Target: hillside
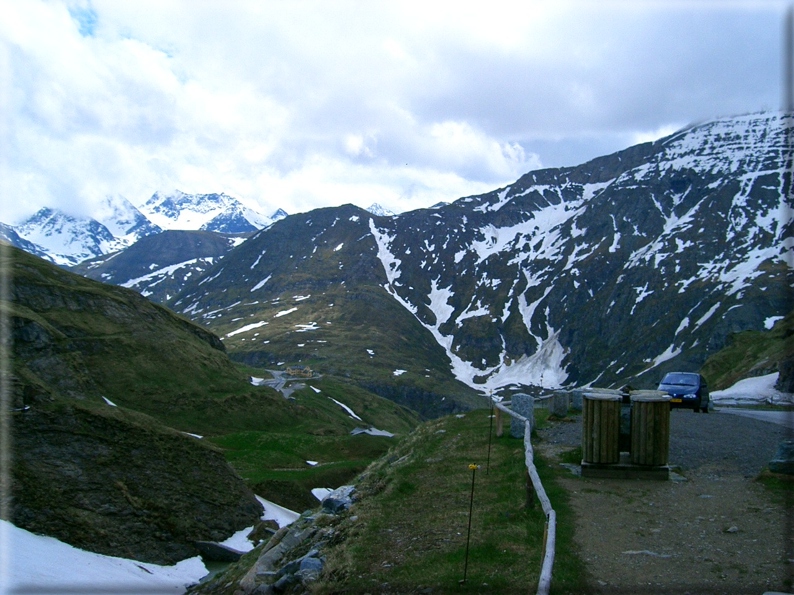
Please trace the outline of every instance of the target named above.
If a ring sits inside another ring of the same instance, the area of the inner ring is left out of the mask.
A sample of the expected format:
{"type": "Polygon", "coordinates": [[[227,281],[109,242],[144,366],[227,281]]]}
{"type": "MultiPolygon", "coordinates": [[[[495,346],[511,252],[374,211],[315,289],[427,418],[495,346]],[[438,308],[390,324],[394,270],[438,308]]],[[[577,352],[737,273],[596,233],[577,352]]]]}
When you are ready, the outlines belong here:
{"type": "MultiPolygon", "coordinates": [[[[289,562],[311,550],[323,561],[322,571],[313,577],[309,572],[275,588],[292,593],[516,593],[535,592],[541,565],[546,517],[532,494],[533,505],[527,506],[526,471],[522,439],[505,435],[492,441],[487,472],[486,455],[489,451],[489,422],[487,409],[426,421],[386,455],[373,463],[357,478],[352,508],[334,516],[315,509],[295,523],[307,540],[292,551],[278,545],[269,552],[284,556],[275,558],[275,570],[293,566],[292,574],[300,564],[289,562]],[[474,487],[469,558],[465,561],[468,525],[473,479],[474,487]],[[468,465],[480,464],[474,478],[468,465]],[[461,584],[466,563],[467,581],[461,584]]],[[[580,593],[586,590],[584,565],[573,542],[575,522],[566,493],[558,488],[554,470],[538,457],[535,462],[558,518],[553,588],[562,593],[580,593]]],[[[265,543],[225,571],[187,592],[197,595],[227,595],[237,592],[261,592],[284,573],[254,575],[258,558],[268,550],[265,543]]]]}
{"type": "Polygon", "coordinates": [[[507,188],[392,217],[377,217],[349,205],[292,216],[257,233],[198,278],[190,280],[168,305],[221,335],[233,359],[256,365],[305,362],[325,371],[347,375],[378,393],[422,409],[425,414],[443,413],[451,398],[466,406],[476,392],[588,385],[653,387],[664,372],[674,369],[698,369],[737,332],[763,330],[768,321],[791,312],[792,269],[787,262],[794,219],[790,198],[791,153],[785,149],[792,122],[791,114],[767,112],[720,119],[689,127],[672,135],[576,166],[529,172],[507,188]]]}
{"type": "Polygon", "coordinates": [[[144,237],[124,251],[101,256],[84,261],[69,270],[95,280],[134,289],[154,302],[164,304],[181,289],[190,277],[197,277],[235,246],[244,241],[245,237],[204,231],[182,231],[172,230],[144,237]]]}
{"type": "Polygon", "coordinates": [[[10,300],[1,302],[12,332],[13,346],[9,382],[14,443],[13,490],[14,496],[13,521],[20,527],[57,536],[63,540],[95,551],[153,561],[172,561],[194,553],[195,539],[221,539],[255,521],[259,510],[250,488],[273,500],[287,504],[310,501],[310,489],[349,478],[390,447],[390,437],[349,434],[356,426],[374,427],[397,434],[408,432],[419,421],[415,414],[366,391],[334,380],[315,379],[288,398],[268,387],[252,385],[250,376],[230,361],[220,340],[215,335],[153,303],[136,292],[83,278],[5,244],[0,251],[0,272],[11,279],[10,300]],[[315,468],[308,467],[306,459],[319,462],[315,468]]]}
{"type": "Polygon", "coordinates": [[[714,389],[725,389],[744,378],[759,376],[779,371],[777,389],[783,392],[794,392],[794,311],[785,317],[775,322],[774,326],[769,331],[747,331],[730,336],[726,347],[709,358],[703,365],[702,372],[709,380],[714,389]]]}
{"type": "Polygon", "coordinates": [[[11,477],[11,521],[17,526],[36,533],[47,535],[88,551],[160,564],[171,564],[199,554],[193,542],[201,540],[222,540],[255,523],[261,514],[261,507],[250,490],[226,462],[221,451],[195,438],[170,429],[147,417],[118,407],[57,399],[12,414],[14,456],[11,477]]]}
{"type": "Polygon", "coordinates": [[[387,281],[377,258],[377,245],[369,230],[370,213],[351,205],[290,216],[248,239],[200,278],[190,280],[181,293],[167,304],[211,329],[222,338],[232,359],[254,366],[277,367],[281,362],[306,364],[323,373],[350,379],[366,388],[430,417],[482,405],[482,399],[470,388],[454,380],[443,349],[381,286],[387,281]]]}

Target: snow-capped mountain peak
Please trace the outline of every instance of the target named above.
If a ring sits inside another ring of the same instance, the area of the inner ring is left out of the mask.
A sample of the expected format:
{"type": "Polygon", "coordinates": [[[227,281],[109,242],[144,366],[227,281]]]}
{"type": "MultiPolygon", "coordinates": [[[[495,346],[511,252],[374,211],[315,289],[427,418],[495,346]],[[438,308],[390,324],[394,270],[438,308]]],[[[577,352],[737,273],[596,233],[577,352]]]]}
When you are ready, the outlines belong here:
{"type": "Polygon", "coordinates": [[[377,203],[372,203],[366,210],[370,213],[376,216],[380,216],[389,217],[395,216],[395,213],[389,210],[377,203]]]}
{"type": "Polygon", "coordinates": [[[131,202],[121,195],[106,196],[94,214],[94,218],[108,229],[120,242],[124,246],[129,246],[142,237],[161,232],[161,228],[150,221],[131,202]]]}
{"type": "Polygon", "coordinates": [[[91,218],[71,216],[57,209],[44,208],[13,229],[21,238],[36,245],[49,255],[53,262],[60,265],[72,265],[92,257],[107,253],[118,247],[118,241],[106,226],[91,218]]]}
{"type": "Polygon", "coordinates": [[[239,200],[224,193],[196,194],[188,194],[177,190],[169,194],[157,192],[141,207],[141,211],[153,222],[165,230],[201,230],[225,233],[249,233],[270,225],[277,219],[268,217],[242,204],[239,200]]]}

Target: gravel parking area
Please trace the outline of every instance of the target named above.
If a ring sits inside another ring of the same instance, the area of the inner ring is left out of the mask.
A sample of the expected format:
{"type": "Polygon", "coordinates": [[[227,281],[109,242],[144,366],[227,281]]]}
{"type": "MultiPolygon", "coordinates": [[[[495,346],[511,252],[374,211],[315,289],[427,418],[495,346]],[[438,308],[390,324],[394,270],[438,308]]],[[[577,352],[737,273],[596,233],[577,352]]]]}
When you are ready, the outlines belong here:
{"type": "MultiPolygon", "coordinates": [[[[671,465],[680,467],[683,472],[719,461],[728,470],[735,471],[749,477],[756,477],[774,456],[781,441],[787,438],[794,438],[794,433],[783,426],[735,415],[727,415],[717,411],[706,414],[696,414],[689,410],[677,409],[671,412],[671,423],[669,460],[671,465]]],[[[543,443],[569,447],[581,446],[581,420],[576,416],[573,421],[555,423],[552,427],[537,432],[543,443]]]]}
{"type": "MultiPolygon", "coordinates": [[[[671,411],[670,464],[678,468],[675,481],[611,480],[566,476],[561,482],[570,495],[575,515],[575,538],[589,572],[589,593],[727,593],[751,593],[760,595],[766,591],[791,592],[794,567],[792,504],[754,480],[774,456],[781,440],[792,437],[789,429],[768,422],[715,412],[700,415],[687,410],[671,411]]],[[[559,452],[581,445],[581,420],[577,418],[538,431],[537,450],[553,460],[559,452]]]]}

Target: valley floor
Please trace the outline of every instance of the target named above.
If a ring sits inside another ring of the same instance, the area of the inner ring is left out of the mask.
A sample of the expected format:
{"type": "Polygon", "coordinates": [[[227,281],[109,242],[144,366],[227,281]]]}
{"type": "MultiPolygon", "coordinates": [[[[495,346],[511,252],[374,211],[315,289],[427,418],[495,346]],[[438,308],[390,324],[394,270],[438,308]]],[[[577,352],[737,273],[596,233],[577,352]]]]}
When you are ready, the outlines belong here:
{"type": "MultiPolygon", "coordinates": [[[[794,579],[791,482],[773,489],[756,479],[775,454],[779,442],[790,435],[790,430],[778,425],[719,412],[705,415],[677,409],[671,413],[670,464],[681,466],[675,481],[606,480],[568,475],[558,479],[568,493],[576,519],[575,540],[588,570],[588,592],[645,594],[668,593],[762,593],[766,591],[790,591],[794,579]]],[[[581,423],[558,423],[540,431],[538,450],[553,461],[559,453],[580,445],[581,423]]]]}

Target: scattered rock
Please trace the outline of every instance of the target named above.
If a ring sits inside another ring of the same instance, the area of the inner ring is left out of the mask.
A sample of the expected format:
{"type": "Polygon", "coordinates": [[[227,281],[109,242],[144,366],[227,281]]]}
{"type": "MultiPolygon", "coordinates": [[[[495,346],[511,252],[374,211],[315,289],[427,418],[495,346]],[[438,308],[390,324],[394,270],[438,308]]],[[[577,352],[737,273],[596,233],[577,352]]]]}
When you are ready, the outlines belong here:
{"type": "Polygon", "coordinates": [[[778,473],[794,475],[794,440],[788,439],[781,442],[778,447],[775,457],[769,464],[769,470],[774,473],[778,473]]]}

